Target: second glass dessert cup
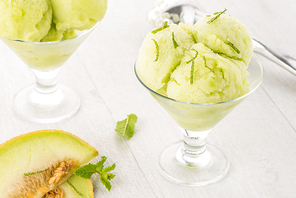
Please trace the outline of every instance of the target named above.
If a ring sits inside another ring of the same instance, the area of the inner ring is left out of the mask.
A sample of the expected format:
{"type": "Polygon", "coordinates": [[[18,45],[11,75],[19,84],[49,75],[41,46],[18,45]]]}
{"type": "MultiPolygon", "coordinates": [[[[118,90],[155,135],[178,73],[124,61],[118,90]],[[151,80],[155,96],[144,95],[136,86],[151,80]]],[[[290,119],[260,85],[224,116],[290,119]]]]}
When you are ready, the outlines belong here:
{"type": "Polygon", "coordinates": [[[219,181],[221,179],[227,174],[230,166],[230,161],[219,148],[211,144],[206,143],[207,136],[217,123],[220,121],[248,96],[258,88],[263,79],[263,67],[256,57],[254,55],[247,69],[250,74],[248,78],[251,84],[249,92],[241,97],[229,101],[217,103],[191,103],[175,100],[159,94],[148,87],[141,79],[137,73],[137,67],[135,63],[135,72],[136,76],[140,82],[151,94],[175,121],[181,128],[181,131],[184,137],[183,141],[175,143],[164,150],[161,154],[159,160],[159,168],[161,173],[168,179],[176,183],[189,186],[202,186],[219,181]]]}
{"type": "Polygon", "coordinates": [[[61,67],[83,42],[98,25],[101,22],[97,22],[95,26],[88,30],[83,31],[76,37],[60,41],[46,42],[29,42],[11,39],[1,38],[2,41],[24,61],[34,74],[36,78],[36,84],[23,89],[16,94],[14,98],[13,105],[16,112],[20,117],[36,122],[43,123],[50,123],[59,121],[72,116],[79,110],[81,101],[79,96],[69,88],[57,84],[57,76],[61,67]]]}

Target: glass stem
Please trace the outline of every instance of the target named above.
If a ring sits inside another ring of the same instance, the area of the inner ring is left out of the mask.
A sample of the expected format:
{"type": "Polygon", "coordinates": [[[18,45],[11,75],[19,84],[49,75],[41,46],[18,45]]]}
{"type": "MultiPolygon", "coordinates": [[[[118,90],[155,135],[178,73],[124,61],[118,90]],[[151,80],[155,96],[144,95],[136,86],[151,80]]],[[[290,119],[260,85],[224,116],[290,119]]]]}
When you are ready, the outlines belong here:
{"type": "Polygon", "coordinates": [[[210,131],[210,130],[198,132],[191,131],[184,129],[182,129],[182,130],[184,137],[183,143],[181,147],[178,151],[176,155],[177,160],[181,163],[187,166],[196,167],[202,167],[206,165],[210,162],[211,156],[206,147],[206,139],[210,131]]]}
{"type": "Polygon", "coordinates": [[[57,83],[57,75],[59,71],[59,68],[49,71],[41,71],[32,69],[33,73],[35,74],[36,80],[36,84],[35,88],[37,92],[45,94],[49,94],[55,92],[57,89],[58,88],[57,83]]]}
{"type": "Polygon", "coordinates": [[[36,79],[36,83],[34,91],[31,93],[30,97],[30,101],[33,106],[44,109],[51,109],[56,107],[60,104],[61,104],[64,98],[64,96],[60,89],[58,88],[57,81],[57,75],[59,71],[60,68],[57,68],[57,69],[46,71],[32,69],[32,70],[35,75],[36,79]]]}

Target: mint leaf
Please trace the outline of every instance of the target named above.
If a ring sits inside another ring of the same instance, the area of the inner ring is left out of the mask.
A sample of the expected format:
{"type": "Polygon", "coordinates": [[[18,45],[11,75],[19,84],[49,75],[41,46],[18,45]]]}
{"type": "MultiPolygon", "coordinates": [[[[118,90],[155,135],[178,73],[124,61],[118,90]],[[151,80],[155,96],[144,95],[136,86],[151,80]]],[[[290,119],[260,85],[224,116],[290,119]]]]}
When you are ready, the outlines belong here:
{"type": "Polygon", "coordinates": [[[111,171],[114,170],[116,166],[115,163],[111,166],[107,167],[102,170],[103,173],[106,173],[111,171]]]}
{"type": "Polygon", "coordinates": [[[135,124],[137,121],[137,116],[135,114],[131,114],[127,116],[127,118],[121,121],[118,121],[117,124],[115,131],[122,136],[127,138],[129,139],[133,136],[134,132],[135,124]]]}
{"type": "Polygon", "coordinates": [[[113,179],[115,176],[115,175],[111,173],[107,173],[108,179],[109,180],[113,179]]]}
{"type": "Polygon", "coordinates": [[[84,165],[76,169],[74,172],[75,175],[85,178],[90,179],[90,178],[94,173],[98,173],[99,174],[101,183],[110,191],[111,189],[111,185],[110,180],[114,178],[115,176],[114,174],[110,173],[109,172],[115,169],[116,166],[115,163],[112,165],[105,168],[104,169],[104,164],[108,157],[102,156],[100,161],[95,164],[90,164],[84,165]]]}
{"type": "Polygon", "coordinates": [[[110,191],[112,186],[111,185],[110,180],[109,182],[108,177],[106,173],[104,173],[100,175],[100,179],[102,183],[108,190],[109,191],[110,191]]]}
{"type": "Polygon", "coordinates": [[[97,172],[96,170],[97,166],[93,164],[89,164],[82,166],[76,169],[74,172],[75,175],[88,179],[90,179],[90,178],[92,175],[93,174],[97,172]]]}
{"type": "Polygon", "coordinates": [[[102,156],[100,161],[98,162],[97,162],[96,166],[96,170],[99,172],[101,172],[104,166],[104,162],[106,161],[107,157],[103,156],[102,156]]]}

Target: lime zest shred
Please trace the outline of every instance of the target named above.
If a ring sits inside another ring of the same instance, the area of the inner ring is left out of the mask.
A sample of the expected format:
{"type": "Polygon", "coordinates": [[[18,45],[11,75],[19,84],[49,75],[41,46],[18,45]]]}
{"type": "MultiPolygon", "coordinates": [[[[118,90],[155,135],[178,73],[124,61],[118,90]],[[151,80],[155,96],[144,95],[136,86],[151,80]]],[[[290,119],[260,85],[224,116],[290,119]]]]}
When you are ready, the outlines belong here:
{"type": "Polygon", "coordinates": [[[190,49],[196,52],[195,56],[193,58],[186,62],[188,65],[191,61],[192,62],[190,74],[190,84],[193,84],[193,79],[194,75],[193,77],[194,71],[194,61],[196,58],[198,54],[198,51],[195,49],[190,49]]]}
{"type": "Polygon", "coordinates": [[[156,62],[158,60],[159,56],[159,47],[157,41],[154,39],[152,39],[156,47],[156,59],[153,61],[156,62]]]}
{"type": "Polygon", "coordinates": [[[173,31],[172,34],[172,38],[174,46],[174,48],[177,48],[179,46],[175,39],[175,36],[173,31]]]}
{"type": "Polygon", "coordinates": [[[223,79],[225,79],[224,72],[222,68],[220,68],[220,70],[222,74],[223,79]]]}
{"type": "Polygon", "coordinates": [[[194,59],[192,62],[191,69],[190,82],[190,84],[193,84],[193,80],[194,68],[194,59]]]}
{"type": "Polygon", "coordinates": [[[212,69],[209,67],[207,65],[205,56],[203,56],[203,59],[205,63],[205,67],[209,69],[210,71],[214,73],[213,69],[212,69]]]}
{"type": "Polygon", "coordinates": [[[166,21],[163,26],[159,28],[152,31],[150,32],[153,34],[155,34],[169,27],[168,22],[166,21]]]}
{"type": "Polygon", "coordinates": [[[198,51],[195,49],[190,49],[196,52],[195,56],[193,58],[186,62],[187,64],[191,62],[195,59],[196,59],[197,55],[198,55],[198,51]]]}
{"type": "Polygon", "coordinates": [[[226,7],[223,11],[219,12],[215,12],[214,15],[216,15],[216,16],[212,18],[212,19],[207,22],[209,24],[213,22],[214,21],[223,14],[225,14],[226,10],[227,11],[226,7]]]}
{"type": "Polygon", "coordinates": [[[234,44],[228,41],[224,41],[224,43],[228,45],[232,48],[234,49],[232,50],[234,50],[239,54],[240,54],[240,50],[239,52],[238,48],[237,48],[233,45],[234,44]]]}

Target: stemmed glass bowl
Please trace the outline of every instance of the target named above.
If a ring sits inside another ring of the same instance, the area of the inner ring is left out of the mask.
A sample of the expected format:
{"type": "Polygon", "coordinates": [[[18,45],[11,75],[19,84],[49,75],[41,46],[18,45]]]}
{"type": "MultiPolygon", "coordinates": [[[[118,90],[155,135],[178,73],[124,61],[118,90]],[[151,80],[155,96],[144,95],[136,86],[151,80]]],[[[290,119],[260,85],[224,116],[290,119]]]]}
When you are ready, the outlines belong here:
{"type": "Polygon", "coordinates": [[[228,172],[230,166],[230,162],[221,149],[214,145],[206,143],[206,138],[209,133],[219,121],[220,121],[238,105],[259,87],[263,79],[263,68],[257,57],[253,56],[247,70],[250,74],[248,78],[251,84],[249,92],[241,97],[228,101],[216,103],[192,103],[180,101],[164,96],[151,89],[142,81],[137,72],[137,64],[135,64],[135,73],[138,80],[151,94],[166,111],[175,121],[180,127],[184,137],[183,141],[178,142],[165,149],[161,154],[159,160],[159,171],[168,179],[179,184],[191,186],[201,186],[216,182],[223,178],[228,172]]]}
{"type": "Polygon", "coordinates": [[[36,78],[36,84],[27,87],[18,92],[15,96],[13,101],[13,105],[16,112],[20,117],[33,121],[41,123],[48,123],[60,121],[73,115],[79,110],[81,101],[79,96],[72,90],[64,86],[57,84],[57,76],[61,67],[76,50],[89,35],[98,25],[100,22],[99,20],[91,29],[79,32],[78,36],[68,39],[59,41],[47,42],[29,42],[20,40],[1,38],[2,41],[17,55],[22,59],[34,74],[36,78]]]}

